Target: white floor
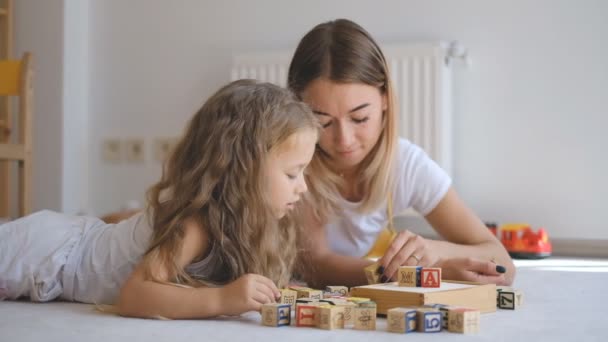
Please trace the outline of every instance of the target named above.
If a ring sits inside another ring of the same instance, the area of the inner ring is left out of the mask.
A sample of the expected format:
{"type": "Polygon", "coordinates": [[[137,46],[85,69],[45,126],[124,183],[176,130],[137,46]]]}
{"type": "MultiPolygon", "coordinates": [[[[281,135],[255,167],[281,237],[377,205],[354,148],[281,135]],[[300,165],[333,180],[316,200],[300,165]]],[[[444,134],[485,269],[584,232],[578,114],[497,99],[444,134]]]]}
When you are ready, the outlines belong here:
{"type": "Polygon", "coordinates": [[[96,312],[91,305],[67,303],[55,303],[37,304],[26,302],[0,302],[0,341],[64,342],[77,341],[129,341],[140,340],[148,342],[165,341],[290,341],[326,341],[337,340],[353,342],[371,340],[394,341],[419,341],[433,339],[448,339],[452,341],[542,341],[608,341],[605,313],[608,303],[606,288],[608,284],[608,260],[559,259],[551,258],[537,261],[517,261],[518,271],[515,286],[524,292],[524,305],[520,310],[512,311],[501,310],[494,313],[482,315],[480,333],[473,335],[463,335],[446,332],[429,335],[414,333],[407,336],[386,332],[386,322],[383,318],[378,319],[377,331],[365,331],[345,330],[327,331],[311,328],[282,327],[277,329],[259,325],[259,313],[249,313],[240,318],[186,321],[162,321],[124,318],[96,312]]]}

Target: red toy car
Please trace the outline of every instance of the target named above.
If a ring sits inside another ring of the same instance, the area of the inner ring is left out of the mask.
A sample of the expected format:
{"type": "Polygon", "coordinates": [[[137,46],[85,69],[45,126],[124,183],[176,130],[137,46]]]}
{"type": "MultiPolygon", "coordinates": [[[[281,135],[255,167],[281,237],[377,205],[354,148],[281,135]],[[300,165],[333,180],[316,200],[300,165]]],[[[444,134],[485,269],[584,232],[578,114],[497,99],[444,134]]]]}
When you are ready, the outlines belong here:
{"type": "Polygon", "coordinates": [[[539,259],[549,257],[552,252],[552,247],[545,229],[540,228],[535,233],[528,224],[504,224],[499,229],[495,223],[486,223],[486,226],[491,230],[494,235],[498,237],[509,253],[511,257],[518,259],[539,259]]]}

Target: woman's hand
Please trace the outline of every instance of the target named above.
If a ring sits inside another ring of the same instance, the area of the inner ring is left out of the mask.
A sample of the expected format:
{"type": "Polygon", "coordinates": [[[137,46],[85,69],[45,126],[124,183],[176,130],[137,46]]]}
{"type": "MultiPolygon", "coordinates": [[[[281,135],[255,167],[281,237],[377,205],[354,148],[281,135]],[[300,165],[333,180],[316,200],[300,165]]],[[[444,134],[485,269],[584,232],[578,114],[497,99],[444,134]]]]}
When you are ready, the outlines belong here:
{"type": "Polygon", "coordinates": [[[406,230],[399,233],[395,238],[382,258],[377,261],[381,267],[380,271],[382,275],[381,279],[384,283],[390,279],[396,281],[399,266],[419,266],[430,267],[436,264],[440,257],[429,248],[428,241],[420,236],[406,230]]]}
{"type": "Polygon", "coordinates": [[[255,274],[246,274],[223,287],[221,292],[222,300],[223,314],[228,315],[238,315],[250,311],[257,311],[261,310],[262,305],[268,303],[272,303],[280,298],[280,292],[274,283],[269,279],[263,276],[255,274]]]}
{"type": "Polygon", "coordinates": [[[436,266],[442,268],[442,278],[448,280],[454,280],[476,282],[486,284],[508,285],[504,274],[506,270],[504,266],[498,265],[492,261],[481,260],[467,257],[468,258],[453,258],[440,261],[436,266]]]}

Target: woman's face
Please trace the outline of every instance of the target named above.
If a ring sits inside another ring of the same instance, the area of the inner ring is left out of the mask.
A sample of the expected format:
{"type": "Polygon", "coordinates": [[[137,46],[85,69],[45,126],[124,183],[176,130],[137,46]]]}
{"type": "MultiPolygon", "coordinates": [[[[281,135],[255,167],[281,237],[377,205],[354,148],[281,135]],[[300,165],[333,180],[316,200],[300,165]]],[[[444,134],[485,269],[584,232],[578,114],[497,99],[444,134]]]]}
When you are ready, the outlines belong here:
{"type": "Polygon", "coordinates": [[[378,88],[361,83],[339,83],[323,78],[319,78],[309,84],[302,94],[303,100],[311,106],[323,126],[322,132],[319,139],[319,145],[330,157],[330,163],[336,172],[347,172],[358,166],[370,152],[377,142],[383,128],[383,111],[387,108],[386,97],[378,88]]]}

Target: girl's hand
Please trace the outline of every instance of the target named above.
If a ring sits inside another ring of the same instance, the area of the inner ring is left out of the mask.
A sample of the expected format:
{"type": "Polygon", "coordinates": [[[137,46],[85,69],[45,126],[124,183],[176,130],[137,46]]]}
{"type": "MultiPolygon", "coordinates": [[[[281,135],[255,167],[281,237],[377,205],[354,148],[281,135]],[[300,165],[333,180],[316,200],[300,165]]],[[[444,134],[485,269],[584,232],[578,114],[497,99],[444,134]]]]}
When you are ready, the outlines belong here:
{"type": "Polygon", "coordinates": [[[406,230],[399,233],[395,238],[382,258],[377,261],[381,267],[380,272],[383,273],[381,278],[383,282],[390,280],[396,281],[399,266],[422,266],[429,267],[434,265],[439,259],[437,255],[428,247],[428,243],[424,238],[406,230]]]}
{"type": "Polygon", "coordinates": [[[492,261],[488,261],[471,258],[451,258],[439,262],[437,266],[442,268],[442,278],[448,280],[454,280],[475,282],[487,284],[493,283],[499,285],[507,285],[504,274],[506,270],[504,266],[498,265],[492,261]]]}
{"type": "Polygon", "coordinates": [[[245,274],[222,288],[221,295],[221,304],[225,315],[238,315],[250,311],[260,311],[263,304],[275,302],[280,296],[280,292],[274,283],[269,279],[263,276],[255,274],[245,274]]]}

